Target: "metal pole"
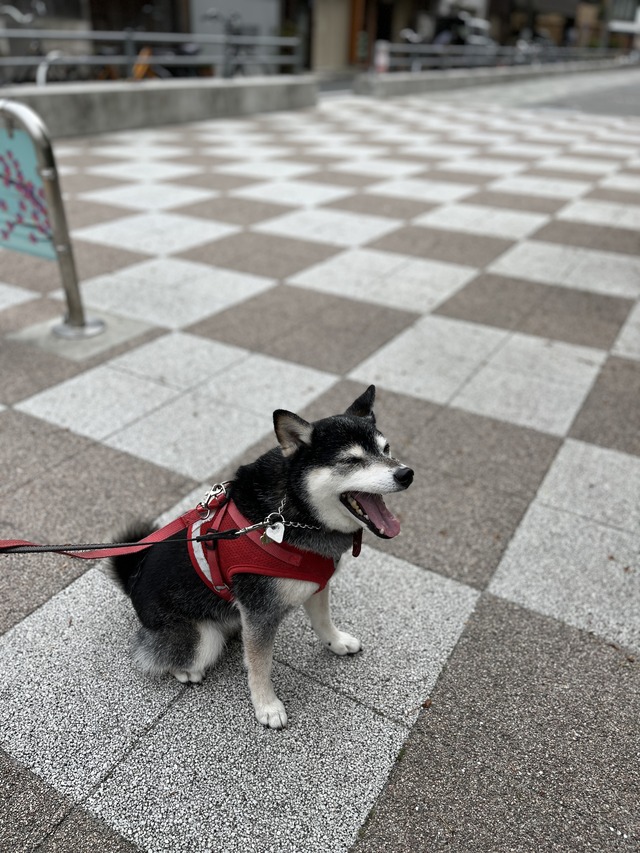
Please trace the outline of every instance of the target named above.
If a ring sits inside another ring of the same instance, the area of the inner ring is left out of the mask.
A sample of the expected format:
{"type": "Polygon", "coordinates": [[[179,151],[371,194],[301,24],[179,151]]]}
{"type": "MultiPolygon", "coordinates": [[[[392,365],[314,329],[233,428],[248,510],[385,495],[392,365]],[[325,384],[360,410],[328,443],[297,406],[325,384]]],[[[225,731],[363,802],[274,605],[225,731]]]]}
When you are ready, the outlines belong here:
{"type": "Polygon", "coordinates": [[[105,323],[100,319],[86,320],[80,295],[77,275],[52,147],[48,131],[39,116],[25,105],[0,99],[0,115],[19,125],[29,136],[33,142],[44,189],[52,227],[52,241],[58,260],[67,303],[67,314],[63,322],[53,328],[54,334],[66,338],[76,338],[91,337],[105,330],[105,323]]]}

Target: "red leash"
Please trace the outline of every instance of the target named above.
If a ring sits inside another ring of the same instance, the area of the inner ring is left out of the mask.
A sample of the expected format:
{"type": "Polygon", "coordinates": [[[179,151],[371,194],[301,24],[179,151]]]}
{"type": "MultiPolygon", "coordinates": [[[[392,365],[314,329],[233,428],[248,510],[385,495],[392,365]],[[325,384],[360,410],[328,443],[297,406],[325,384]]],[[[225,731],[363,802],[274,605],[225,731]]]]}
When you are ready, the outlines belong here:
{"type": "MultiPolygon", "coordinates": [[[[143,551],[155,544],[165,541],[175,534],[185,529],[198,520],[206,519],[227,500],[225,484],[213,487],[202,502],[193,509],[135,543],[84,544],[42,545],[23,539],[0,540],[0,554],[46,553],[48,552],[64,554],[73,558],[86,559],[98,559],[143,551]]],[[[229,530],[221,534],[211,533],[198,538],[202,540],[208,540],[216,538],[233,538],[243,531],[229,530]]]]}

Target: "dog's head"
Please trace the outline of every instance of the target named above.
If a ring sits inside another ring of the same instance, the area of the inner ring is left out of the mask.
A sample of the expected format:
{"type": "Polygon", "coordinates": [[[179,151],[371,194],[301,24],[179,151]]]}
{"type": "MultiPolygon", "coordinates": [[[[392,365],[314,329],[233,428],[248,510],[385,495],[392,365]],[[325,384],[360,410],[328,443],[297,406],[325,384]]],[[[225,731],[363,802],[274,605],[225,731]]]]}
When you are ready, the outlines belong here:
{"type": "Polygon", "coordinates": [[[388,441],[376,427],[373,409],[376,388],[372,385],[342,414],[310,423],[293,413],[283,410],[274,411],[275,430],[283,455],[289,459],[290,482],[298,495],[326,528],[343,533],[354,533],[361,527],[369,529],[380,538],[392,538],[400,532],[400,522],[386,507],[382,495],[407,489],[413,480],[414,471],[391,456],[388,441]]]}

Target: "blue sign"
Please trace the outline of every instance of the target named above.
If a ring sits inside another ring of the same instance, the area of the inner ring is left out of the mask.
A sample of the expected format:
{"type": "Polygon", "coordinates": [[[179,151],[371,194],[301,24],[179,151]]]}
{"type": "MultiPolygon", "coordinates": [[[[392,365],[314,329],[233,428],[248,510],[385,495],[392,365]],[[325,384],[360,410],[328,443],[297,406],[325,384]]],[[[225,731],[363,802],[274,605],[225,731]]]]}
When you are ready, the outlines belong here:
{"type": "Polygon", "coordinates": [[[5,128],[0,128],[0,246],[53,260],[57,259],[42,178],[39,173],[35,148],[29,135],[24,130],[14,129],[10,132],[5,128]]]}

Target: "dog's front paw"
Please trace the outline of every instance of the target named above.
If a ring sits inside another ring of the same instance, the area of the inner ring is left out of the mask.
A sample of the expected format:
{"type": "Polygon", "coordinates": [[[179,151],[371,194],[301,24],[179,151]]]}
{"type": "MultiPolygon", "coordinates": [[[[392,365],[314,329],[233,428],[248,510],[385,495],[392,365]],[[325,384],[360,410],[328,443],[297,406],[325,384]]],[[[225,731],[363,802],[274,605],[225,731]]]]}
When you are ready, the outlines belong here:
{"type": "Polygon", "coordinates": [[[349,654],[354,654],[360,651],[362,647],[360,640],[353,636],[345,632],[337,631],[334,637],[324,643],[335,654],[342,656],[349,654]]]}
{"type": "Polygon", "coordinates": [[[287,716],[284,704],[277,699],[269,703],[255,708],[256,718],[260,723],[273,729],[281,729],[287,727],[287,716]]]}

